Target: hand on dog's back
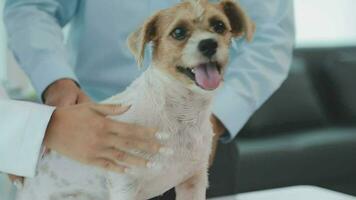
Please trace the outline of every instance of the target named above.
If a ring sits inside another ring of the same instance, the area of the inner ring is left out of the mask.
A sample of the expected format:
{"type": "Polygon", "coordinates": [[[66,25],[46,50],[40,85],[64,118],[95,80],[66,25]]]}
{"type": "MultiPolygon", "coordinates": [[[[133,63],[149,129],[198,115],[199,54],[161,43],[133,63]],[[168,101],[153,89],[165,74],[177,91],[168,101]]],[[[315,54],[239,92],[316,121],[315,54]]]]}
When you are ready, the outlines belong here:
{"type": "Polygon", "coordinates": [[[80,162],[104,168],[116,172],[121,173],[125,172],[125,167],[118,164],[118,161],[130,165],[145,167],[148,161],[142,158],[133,156],[125,152],[135,149],[154,154],[158,152],[160,148],[155,136],[156,131],[154,129],[142,127],[126,123],[114,121],[106,117],[109,115],[119,115],[125,113],[129,108],[129,106],[108,105],[100,105],[88,103],[73,106],[57,108],[52,117],[45,136],[45,143],[46,147],[80,162]]]}
{"type": "Polygon", "coordinates": [[[153,129],[115,121],[106,118],[107,115],[121,115],[130,108],[123,106],[123,107],[112,105],[100,105],[88,104],[90,100],[74,81],[69,79],[62,79],[56,81],[46,89],[43,96],[46,104],[59,107],[54,113],[49,125],[45,138],[45,143],[47,147],[82,163],[94,165],[110,170],[121,173],[125,171],[125,167],[117,164],[117,160],[130,166],[130,165],[139,166],[146,166],[147,161],[142,158],[137,157],[124,153],[133,150],[139,150],[150,153],[157,153],[160,147],[155,138],[155,130],[153,129]],[[88,103],[85,104],[74,106],[74,104],[88,103]],[[65,108],[62,106],[70,106],[65,108]]]}

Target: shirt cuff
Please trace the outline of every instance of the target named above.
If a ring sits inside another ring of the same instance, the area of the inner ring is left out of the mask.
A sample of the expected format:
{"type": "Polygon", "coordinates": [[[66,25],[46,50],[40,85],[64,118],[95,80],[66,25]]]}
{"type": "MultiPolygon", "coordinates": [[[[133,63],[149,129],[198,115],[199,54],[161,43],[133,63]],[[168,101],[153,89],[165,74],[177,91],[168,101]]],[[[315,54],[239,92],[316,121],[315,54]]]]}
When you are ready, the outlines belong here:
{"type": "Polygon", "coordinates": [[[79,83],[78,79],[70,66],[64,61],[58,61],[58,59],[54,59],[46,58],[40,64],[35,67],[33,71],[29,74],[30,78],[40,100],[44,100],[42,98],[43,93],[47,88],[50,85],[56,81],[62,79],[70,79],[74,80],[77,84],[79,83]]]}
{"type": "Polygon", "coordinates": [[[25,132],[22,145],[20,151],[20,158],[18,159],[25,160],[29,161],[25,163],[19,163],[22,168],[24,172],[27,172],[27,174],[22,174],[23,176],[32,177],[35,175],[37,166],[40,156],[43,142],[47,127],[52,115],[55,108],[47,106],[34,104],[36,105],[31,105],[31,108],[29,116],[27,125],[25,128],[25,132]]]}
{"type": "Polygon", "coordinates": [[[227,130],[227,132],[220,138],[223,143],[227,143],[233,140],[241,129],[245,124],[248,120],[254,111],[255,110],[251,101],[241,95],[236,94],[236,93],[233,89],[228,86],[230,85],[225,85],[219,89],[214,99],[213,106],[212,110],[214,115],[221,121],[227,130]]]}

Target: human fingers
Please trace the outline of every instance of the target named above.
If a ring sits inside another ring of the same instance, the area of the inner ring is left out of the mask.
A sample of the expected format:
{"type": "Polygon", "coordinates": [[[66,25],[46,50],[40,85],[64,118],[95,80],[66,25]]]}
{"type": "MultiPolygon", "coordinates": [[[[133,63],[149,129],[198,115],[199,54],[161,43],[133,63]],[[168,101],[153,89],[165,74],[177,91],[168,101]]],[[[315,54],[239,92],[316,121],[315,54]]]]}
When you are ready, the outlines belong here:
{"type": "Polygon", "coordinates": [[[73,95],[74,96],[67,95],[69,96],[64,96],[57,99],[56,100],[54,104],[54,106],[59,107],[61,107],[73,105],[77,104],[77,98],[73,95]]]}
{"type": "Polygon", "coordinates": [[[90,102],[91,102],[91,100],[84,92],[80,91],[78,95],[77,102],[75,103],[80,104],[90,102]]]}
{"type": "Polygon", "coordinates": [[[8,174],[8,176],[11,181],[11,182],[15,183],[17,181],[21,182],[22,184],[24,180],[24,177],[16,176],[17,175],[8,174]]]}
{"type": "Polygon", "coordinates": [[[121,137],[132,138],[134,138],[144,140],[149,140],[158,138],[156,136],[157,130],[153,128],[149,128],[138,125],[123,122],[111,120],[107,122],[107,124],[109,131],[121,137]]]}
{"type": "Polygon", "coordinates": [[[91,105],[91,107],[94,111],[98,112],[103,115],[107,116],[108,115],[120,115],[124,113],[130,109],[130,106],[124,106],[120,104],[95,104],[91,105]]]}
{"type": "Polygon", "coordinates": [[[105,170],[107,170],[118,173],[122,174],[123,172],[124,174],[127,169],[128,168],[121,165],[119,165],[115,162],[109,159],[101,158],[96,158],[89,163],[90,164],[99,167],[105,170]]]}
{"type": "Polygon", "coordinates": [[[78,86],[73,80],[67,79],[61,79],[56,81],[50,85],[48,87],[44,92],[43,94],[44,102],[48,105],[60,107],[62,106],[75,105],[77,102],[78,96],[81,92],[78,86]]]}
{"type": "Polygon", "coordinates": [[[140,150],[149,153],[157,153],[160,151],[161,147],[161,145],[157,142],[155,142],[151,140],[137,140],[129,138],[117,137],[119,136],[112,134],[114,135],[109,135],[107,138],[108,144],[112,147],[123,150],[127,151],[134,150],[140,150]]]}
{"type": "Polygon", "coordinates": [[[99,156],[106,159],[113,161],[115,163],[119,163],[117,162],[123,163],[126,165],[142,167],[146,167],[148,162],[149,161],[145,159],[137,156],[132,155],[124,151],[113,148],[107,148],[101,152],[99,156]]]}

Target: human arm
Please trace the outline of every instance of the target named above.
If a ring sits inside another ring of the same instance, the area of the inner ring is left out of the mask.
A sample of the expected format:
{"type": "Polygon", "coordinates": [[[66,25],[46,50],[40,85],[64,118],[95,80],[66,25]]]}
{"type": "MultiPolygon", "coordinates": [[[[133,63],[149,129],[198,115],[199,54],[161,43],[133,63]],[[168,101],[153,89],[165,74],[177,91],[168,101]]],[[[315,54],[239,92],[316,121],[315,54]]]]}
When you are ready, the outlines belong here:
{"type": "Polygon", "coordinates": [[[139,150],[153,154],[162,150],[160,145],[156,138],[156,133],[155,129],[142,127],[126,123],[113,121],[105,116],[110,115],[119,115],[127,111],[130,108],[126,106],[110,105],[100,105],[89,103],[79,105],[57,108],[52,115],[54,108],[37,104],[14,101],[4,98],[0,100],[0,111],[1,115],[0,126],[0,171],[21,176],[34,176],[36,167],[42,144],[46,145],[49,149],[54,150],[63,155],[83,163],[100,167],[120,173],[124,172],[126,168],[117,164],[118,161],[125,163],[129,166],[140,166],[144,167],[148,165],[148,161],[142,158],[126,153],[133,149],[139,150]]]}
{"type": "Polygon", "coordinates": [[[287,76],[292,57],[292,52],[294,41],[293,1],[289,0],[258,1],[256,0],[241,0],[240,4],[256,24],[256,31],[252,42],[248,43],[244,40],[240,40],[233,44],[230,56],[231,60],[226,74],[224,86],[220,89],[214,101],[213,110],[214,115],[226,129],[229,134],[223,135],[222,140],[226,142],[231,141],[253,113],[276,91],[287,76]]]}
{"type": "Polygon", "coordinates": [[[69,57],[64,42],[64,37],[62,31],[62,27],[75,15],[78,5],[79,0],[73,0],[69,1],[65,0],[7,0],[5,5],[4,14],[4,20],[7,32],[9,46],[19,64],[24,70],[30,78],[40,98],[47,87],[56,81],[62,79],[70,79],[78,82],[76,77],[69,62],[69,57]]]}

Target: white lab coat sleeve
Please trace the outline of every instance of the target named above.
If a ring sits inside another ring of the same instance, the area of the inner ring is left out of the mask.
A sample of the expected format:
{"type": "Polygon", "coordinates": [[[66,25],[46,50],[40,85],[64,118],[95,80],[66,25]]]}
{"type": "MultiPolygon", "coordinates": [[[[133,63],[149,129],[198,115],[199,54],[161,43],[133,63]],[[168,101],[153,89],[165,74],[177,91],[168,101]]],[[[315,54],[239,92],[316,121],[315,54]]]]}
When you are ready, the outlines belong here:
{"type": "Polygon", "coordinates": [[[7,98],[5,93],[0,85],[0,172],[18,175],[28,177],[33,177],[35,173],[46,129],[54,109],[53,107],[26,102],[14,101],[7,98]]]}

